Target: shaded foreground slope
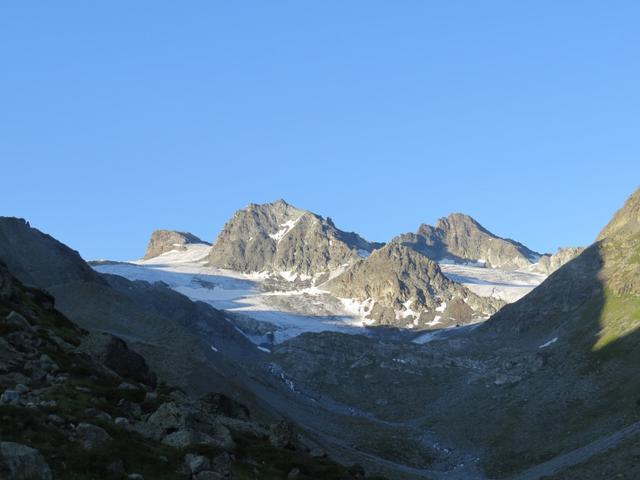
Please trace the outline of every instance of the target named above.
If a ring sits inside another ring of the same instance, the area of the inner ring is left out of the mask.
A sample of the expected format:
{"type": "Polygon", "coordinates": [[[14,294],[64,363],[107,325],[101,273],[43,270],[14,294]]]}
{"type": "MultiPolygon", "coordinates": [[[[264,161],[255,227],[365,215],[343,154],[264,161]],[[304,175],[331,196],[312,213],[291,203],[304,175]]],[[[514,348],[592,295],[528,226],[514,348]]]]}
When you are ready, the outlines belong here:
{"type": "Polygon", "coordinates": [[[281,479],[293,474],[297,478],[364,478],[360,468],[346,469],[313,452],[304,438],[286,424],[266,426],[251,420],[248,408],[223,395],[209,394],[195,401],[177,389],[138,382],[134,371],[123,374],[121,369],[127,361],[144,370],[144,361],[122,344],[118,351],[120,358],[107,366],[78,350],[89,333],[79,328],[53,308],[54,298],[41,291],[23,287],[0,262],[0,391],[0,478],[11,480],[66,478],[81,479],[121,479],[133,474],[152,479],[281,479]]]}

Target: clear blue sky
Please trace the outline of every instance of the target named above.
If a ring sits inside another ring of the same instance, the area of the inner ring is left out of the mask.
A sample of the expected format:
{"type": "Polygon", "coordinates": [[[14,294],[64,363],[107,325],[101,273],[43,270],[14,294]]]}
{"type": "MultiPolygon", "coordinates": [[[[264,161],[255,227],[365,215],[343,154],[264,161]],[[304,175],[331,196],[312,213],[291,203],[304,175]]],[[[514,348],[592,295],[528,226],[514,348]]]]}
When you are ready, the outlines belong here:
{"type": "Polygon", "coordinates": [[[468,212],[495,233],[516,239],[539,251],[550,251],[561,245],[588,244],[640,181],[640,2],[634,1],[311,1],[174,1],[42,2],[15,0],[0,3],[0,161],[2,176],[1,214],[20,216],[80,251],[87,258],[135,259],[143,253],[150,233],[157,228],[187,230],[212,241],[235,209],[283,197],[295,205],[332,217],[338,226],[381,242],[453,211],[468,212]]]}

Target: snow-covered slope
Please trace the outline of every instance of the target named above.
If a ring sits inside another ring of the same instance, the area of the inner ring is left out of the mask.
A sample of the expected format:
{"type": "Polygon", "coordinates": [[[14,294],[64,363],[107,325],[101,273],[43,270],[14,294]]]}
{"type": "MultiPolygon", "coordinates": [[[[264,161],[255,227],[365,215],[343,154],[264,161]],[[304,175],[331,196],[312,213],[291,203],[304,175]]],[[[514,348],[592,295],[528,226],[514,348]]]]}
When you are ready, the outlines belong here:
{"type": "Polygon", "coordinates": [[[318,288],[282,291],[268,291],[266,285],[278,275],[264,273],[248,274],[208,266],[206,258],[211,247],[204,244],[186,245],[183,251],[171,251],[151,259],[120,263],[111,262],[93,265],[98,272],[119,275],[131,280],[160,281],[193,300],[203,301],[232,314],[239,324],[247,326],[243,330],[258,343],[265,340],[265,336],[279,342],[305,332],[340,331],[351,333],[361,332],[362,321],[345,308],[339,300],[318,288]]]}
{"type": "MultiPolygon", "coordinates": [[[[349,333],[365,333],[364,327],[371,325],[371,320],[365,318],[371,307],[371,302],[335,297],[322,285],[310,287],[306,284],[296,289],[292,283],[285,281],[281,274],[264,272],[250,274],[212,267],[207,263],[211,247],[207,244],[188,244],[177,250],[170,251],[153,258],[122,263],[108,262],[93,265],[98,272],[120,275],[131,280],[160,281],[193,300],[206,302],[217,308],[225,310],[244,333],[257,343],[277,343],[305,332],[338,331],[349,333]]],[[[545,275],[523,271],[512,271],[443,263],[439,266],[447,277],[464,285],[479,296],[493,297],[512,302],[523,296],[544,280],[545,275]]],[[[337,269],[331,277],[340,273],[342,269],[337,269]]],[[[427,328],[439,328],[434,324],[427,328]]]]}
{"type": "Polygon", "coordinates": [[[480,266],[465,265],[449,263],[440,263],[441,270],[448,278],[463,285],[476,294],[482,296],[489,296],[503,300],[508,303],[514,302],[526,295],[545,279],[546,275],[529,271],[517,270],[507,270],[487,268],[480,266]]]}

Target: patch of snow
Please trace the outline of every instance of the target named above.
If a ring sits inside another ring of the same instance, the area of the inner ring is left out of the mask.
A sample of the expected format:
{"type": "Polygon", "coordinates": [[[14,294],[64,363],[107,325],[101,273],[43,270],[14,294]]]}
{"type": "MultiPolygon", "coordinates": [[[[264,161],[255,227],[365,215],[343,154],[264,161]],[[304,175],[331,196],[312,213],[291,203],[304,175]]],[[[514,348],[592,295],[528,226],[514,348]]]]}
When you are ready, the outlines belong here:
{"type": "Polygon", "coordinates": [[[403,303],[403,310],[399,310],[395,312],[397,320],[402,319],[409,317],[419,317],[419,313],[412,310],[411,306],[415,301],[414,299],[410,299],[403,303]]]}
{"type": "Polygon", "coordinates": [[[543,344],[538,347],[539,349],[546,348],[558,341],[558,337],[554,337],[554,338],[543,344]]]}
{"type": "Polygon", "coordinates": [[[440,312],[444,312],[446,310],[447,304],[448,303],[444,302],[436,308],[435,311],[440,312]]]}
{"type": "Polygon", "coordinates": [[[301,216],[296,219],[287,221],[280,225],[280,229],[274,234],[268,235],[275,240],[279,243],[285,235],[291,231],[297,223],[300,220],[301,216]]]}
{"type": "Polygon", "coordinates": [[[217,352],[218,352],[218,349],[216,347],[212,346],[210,347],[212,351],[217,352]]]}
{"type": "Polygon", "coordinates": [[[270,350],[266,348],[261,346],[257,346],[258,349],[262,351],[267,353],[271,353],[271,350],[270,350]]]}

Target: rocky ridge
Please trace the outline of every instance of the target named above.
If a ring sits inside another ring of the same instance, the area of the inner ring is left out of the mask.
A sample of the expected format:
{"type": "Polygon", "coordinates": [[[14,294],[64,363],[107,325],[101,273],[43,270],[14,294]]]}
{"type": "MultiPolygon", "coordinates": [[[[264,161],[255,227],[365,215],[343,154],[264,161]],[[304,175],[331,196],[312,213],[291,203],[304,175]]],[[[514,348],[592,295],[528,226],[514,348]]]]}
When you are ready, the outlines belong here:
{"type": "Polygon", "coordinates": [[[212,247],[209,259],[211,265],[243,272],[280,272],[287,278],[294,279],[299,277],[307,279],[319,276],[353,263],[363,256],[367,256],[382,245],[366,241],[355,233],[344,232],[336,227],[330,218],[324,218],[311,212],[296,208],[281,200],[272,203],[260,205],[250,204],[246,209],[237,211],[232,219],[227,222],[212,247]]]}
{"type": "Polygon", "coordinates": [[[362,312],[369,321],[369,325],[420,329],[439,328],[486,319],[504,305],[501,301],[476,295],[461,285],[446,278],[442,273],[437,263],[418,252],[399,243],[393,242],[371,253],[367,259],[359,261],[343,273],[324,285],[337,297],[360,300],[362,312]]]}
{"type": "Polygon", "coordinates": [[[493,268],[510,269],[518,269],[525,268],[536,262],[540,255],[521,244],[512,240],[499,237],[491,233],[470,216],[459,213],[454,213],[445,218],[440,218],[434,227],[423,223],[415,233],[409,233],[398,236],[393,240],[417,251],[437,261],[473,262],[493,268]]]}

